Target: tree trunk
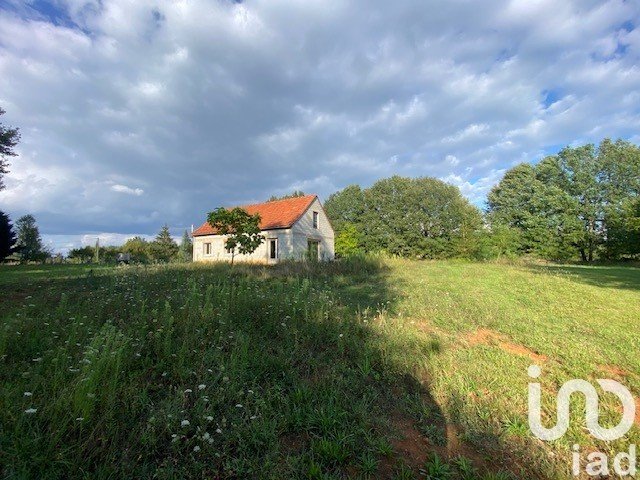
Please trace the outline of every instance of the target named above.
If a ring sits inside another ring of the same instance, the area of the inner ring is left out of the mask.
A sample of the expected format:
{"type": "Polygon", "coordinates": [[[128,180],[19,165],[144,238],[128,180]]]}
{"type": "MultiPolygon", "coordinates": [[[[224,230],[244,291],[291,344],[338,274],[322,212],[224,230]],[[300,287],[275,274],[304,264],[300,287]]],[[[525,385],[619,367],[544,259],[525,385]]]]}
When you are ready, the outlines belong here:
{"type": "Polygon", "coordinates": [[[580,251],[581,259],[583,262],[587,262],[587,257],[586,252],[584,248],[580,248],[580,251]]]}

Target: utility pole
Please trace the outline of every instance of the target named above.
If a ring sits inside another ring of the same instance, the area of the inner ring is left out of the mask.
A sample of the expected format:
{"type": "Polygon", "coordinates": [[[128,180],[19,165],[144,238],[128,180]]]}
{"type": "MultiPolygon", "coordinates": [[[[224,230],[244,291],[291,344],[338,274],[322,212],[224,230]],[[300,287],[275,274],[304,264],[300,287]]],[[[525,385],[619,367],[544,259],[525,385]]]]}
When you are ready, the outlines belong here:
{"type": "Polygon", "coordinates": [[[95,248],[94,259],[95,263],[99,263],[99,250],[100,246],[99,241],[99,236],[96,241],[95,248]]]}

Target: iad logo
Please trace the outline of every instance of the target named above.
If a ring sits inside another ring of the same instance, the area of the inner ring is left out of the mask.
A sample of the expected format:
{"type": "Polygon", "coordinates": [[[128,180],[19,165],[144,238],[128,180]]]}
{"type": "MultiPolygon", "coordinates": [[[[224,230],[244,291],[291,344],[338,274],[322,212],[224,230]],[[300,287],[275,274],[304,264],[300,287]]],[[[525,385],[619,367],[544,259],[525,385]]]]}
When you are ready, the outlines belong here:
{"type": "MultiPolygon", "coordinates": [[[[551,428],[545,428],[541,421],[541,388],[540,383],[529,383],[528,393],[529,419],[529,425],[532,432],[536,437],[544,441],[550,441],[558,439],[568,431],[570,416],[570,398],[573,393],[580,393],[584,395],[586,402],[586,425],[592,436],[600,440],[609,441],[618,439],[624,436],[632,426],[635,418],[635,404],[634,399],[628,389],[618,382],[610,379],[598,379],[597,382],[603,391],[615,394],[622,403],[623,411],[622,418],[617,426],[610,428],[602,428],[599,423],[599,400],[597,391],[592,384],[584,380],[574,379],[563,384],[557,395],[557,423],[551,428]]],[[[636,470],[635,445],[630,445],[629,453],[621,452],[614,458],[614,470],[619,476],[635,475],[636,470]],[[622,464],[623,459],[627,461],[628,467],[624,468],[622,464]]],[[[590,461],[585,468],[586,473],[590,475],[609,475],[607,455],[600,452],[592,452],[586,458],[590,461]]],[[[580,474],[579,445],[574,445],[573,462],[573,472],[576,477],[580,474]]],[[[540,366],[532,365],[528,368],[529,377],[538,378],[541,373],[540,366]]]]}
{"type": "MultiPolygon", "coordinates": [[[[610,379],[598,379],[597,382],[604,391],[613,393],[621,400],[623,408],[623,415],[619,424],[612,428],[602,428],[599,424],[599,400],[597,391],[592,384],[584,380],[574,379],[563,384],[557,396],[557,424],[552,428],[548,429],[542,426],[541,419],[541,388],[539,383],[529,383],[529,421],[530,429],[537,438],[546,441],[556,440],[564,435],[569,427],[570,407],[570,398],[573,393],[582,393],[586,400],[586,424],[590,432],[595,438],[606,441],[616,440],[624,436],[632,426],[635,418],[635,404],[634,399],[628,389],[618,382],[610,379]]],[[[542,372],[539,366],[531,365],[528,369],[529,377],[538,378],[542,372]]]]}

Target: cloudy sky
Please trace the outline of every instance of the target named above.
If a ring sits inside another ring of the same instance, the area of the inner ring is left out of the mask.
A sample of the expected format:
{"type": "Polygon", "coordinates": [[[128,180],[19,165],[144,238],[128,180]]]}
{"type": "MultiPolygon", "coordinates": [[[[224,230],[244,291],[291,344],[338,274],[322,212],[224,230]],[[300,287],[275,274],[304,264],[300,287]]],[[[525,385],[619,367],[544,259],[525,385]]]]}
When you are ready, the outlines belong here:
{"type": "Polygon", "coordinates": [[[85,243],[118,241],[134,234],[152,235],[166,222],[174,234],[201,222],[213,207],[256,201],[297,189],[323,197],[354,182],[366,186],[387,175],[435,176],[459,186],[469,199],[481,206],[487,192],[509,166],[522,161],[533,161],[564,146],[619,136],[640,143],[640,1],[538,0],[490,1],[417,1],[251,0],[241,3],[215,0],[0,0],[0,104],[7,112],[2,122],[22,128],[22,141],[0,198],[0,209],[15,217],[33,212],[47,241],[58,250],[85,243]]]}

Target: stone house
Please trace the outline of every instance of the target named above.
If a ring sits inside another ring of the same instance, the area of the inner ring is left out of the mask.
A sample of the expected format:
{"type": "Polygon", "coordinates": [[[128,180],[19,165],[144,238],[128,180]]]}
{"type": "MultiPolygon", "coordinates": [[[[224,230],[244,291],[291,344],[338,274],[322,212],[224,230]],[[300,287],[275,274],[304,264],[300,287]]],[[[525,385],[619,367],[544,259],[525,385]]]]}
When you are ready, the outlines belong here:
{"type": "MultiPolygon", "coordinates": [[[[316,194],[266,202],[257,204],[242,206],[249,214],[260,214],[260,225],[265,241],[250,255],[235,254],[234,261],[272,264],[285,259],[301,260],[311,258],[325,261],[334,259],[334,232],[324,209],[316,194]]],[[[232,253],[225,248],[225,236],[216,234],[215,229],[207,221],[193,232],[193,261],[231,261],[232,253]]]]}

